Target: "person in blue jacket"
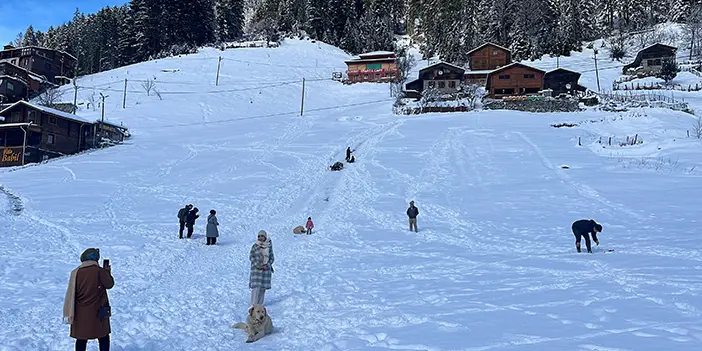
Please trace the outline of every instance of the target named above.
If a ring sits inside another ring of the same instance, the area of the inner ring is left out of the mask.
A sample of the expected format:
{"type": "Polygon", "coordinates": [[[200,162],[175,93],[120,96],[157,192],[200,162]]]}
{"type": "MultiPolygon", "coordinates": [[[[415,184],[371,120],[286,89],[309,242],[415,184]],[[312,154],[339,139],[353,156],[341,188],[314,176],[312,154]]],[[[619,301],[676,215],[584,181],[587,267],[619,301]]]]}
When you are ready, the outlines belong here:
{"type": "Polygon", "coordinates": [[[581,252],[581,245],[580,247],[581,238],[584,237],[585,239],[587,251],[588,253],[592,253],[591,246],[591,241],[590,234],[592,237],[592,241],[594,241],[596,245],[600,245],[597,237],[597,233],[599,233],[603,230],[602,225],[596,223],[593,219],[587,220],[584,219],[576,221],[572,224],[572,230],[574,235],[576,239],[576,246],[577,252],[581,252]]]}

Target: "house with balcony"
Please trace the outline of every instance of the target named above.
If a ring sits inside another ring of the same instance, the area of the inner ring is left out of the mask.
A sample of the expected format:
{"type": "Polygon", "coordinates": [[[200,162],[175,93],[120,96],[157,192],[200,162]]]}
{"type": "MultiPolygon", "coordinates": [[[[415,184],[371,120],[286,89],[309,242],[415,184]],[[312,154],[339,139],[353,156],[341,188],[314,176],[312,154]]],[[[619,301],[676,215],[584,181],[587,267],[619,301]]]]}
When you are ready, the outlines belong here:
{"type": "Polygon", "coordinates": [[[400,76],[397,67],[397,59],[394,52],[384,51],[378,51],[361,54],[358,58],[345,61],[347,68],[346,74],[347,78],[342,82],[349,84],[363,82],[392,82],[397,80],[400,76]]]}

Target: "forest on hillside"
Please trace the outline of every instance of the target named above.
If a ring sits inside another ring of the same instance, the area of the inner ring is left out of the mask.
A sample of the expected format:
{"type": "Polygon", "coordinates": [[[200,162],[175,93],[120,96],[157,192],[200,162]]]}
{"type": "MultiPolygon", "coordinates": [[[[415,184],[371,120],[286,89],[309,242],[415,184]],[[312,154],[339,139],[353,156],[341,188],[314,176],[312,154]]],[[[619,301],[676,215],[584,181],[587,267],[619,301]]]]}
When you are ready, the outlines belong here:
{"type": "Polygon", "coordinates": [[[487,41],[512,49],[514,60],[534,59],[546,54],[567,56],[572,51],[581,50],[583,42],[606,36],[645,29],[669,21],[675,22],[702,23],[699,3],[689,0],[655,0],[646,2],[634,0],[254,0],[247,2],[243,0],[131,0],[128,4],[118,7],[106,7],[93,14],[84,14],[77,9],[72,20],[42,32],[30,27],[23,33],[19,33],[14,44],[20,46],[37,45],[68,52],[78,58],[77,75],[94,73],[155,58],[194,52],[198,47],[247,38],[259,38],[274,41],[289,35],[303,35],[337,46],[352,54],[377,50],[395,50],[394,35],[410,35],[426,57],[437,55],[443,60],[459,64],[465,63],[468,51],[487,41]]]}

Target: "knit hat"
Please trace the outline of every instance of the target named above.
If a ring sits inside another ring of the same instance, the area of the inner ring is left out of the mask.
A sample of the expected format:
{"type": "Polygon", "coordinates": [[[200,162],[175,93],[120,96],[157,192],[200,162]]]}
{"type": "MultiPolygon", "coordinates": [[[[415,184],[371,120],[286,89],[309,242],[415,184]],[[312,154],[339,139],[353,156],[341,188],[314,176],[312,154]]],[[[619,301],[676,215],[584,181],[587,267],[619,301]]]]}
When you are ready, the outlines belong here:
{"type": "Polygon", "coordinates": [[[412,201],[409,202],[410,205],[413,205],[414,203],[413,199],[412,201]]]}
{"type": "Polygon", "coordinates": [[[100,257],[99,249],[93,248],[89,248],[82,253],[80,257],[81,262],[90,261],[99,261],[100,257]]]}
{"type": "Polygon", "coordinates": [[[212,215],[216,214],[216,212],[213,208],[211,211],[210,209],[210,214],[214,214],[212,215]]]}

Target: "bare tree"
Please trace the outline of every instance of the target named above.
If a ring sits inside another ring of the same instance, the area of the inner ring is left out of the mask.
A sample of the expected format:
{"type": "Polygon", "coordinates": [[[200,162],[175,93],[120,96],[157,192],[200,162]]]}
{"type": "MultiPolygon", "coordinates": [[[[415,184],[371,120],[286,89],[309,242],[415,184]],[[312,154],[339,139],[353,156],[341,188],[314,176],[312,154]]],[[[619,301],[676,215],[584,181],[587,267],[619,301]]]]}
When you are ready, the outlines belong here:
{"type": "Polygon", "coordinates": [[[474,109],[476,105],[476,101],[478,97],[478,93],[480,86],[476,84],[462,84],[460,88],[459,98],[468,101],[468,106],[470,109],[474,109]]]}
{"type": "Polygon", "coordinates": [[[63,97],[63,93],[60,89],[56,88],[51,88],[46,90],[37,97],[39,105],[50,107],[54,107],[54,105],[60,102],[63,97]]]}
{"type": "Polygon", "coordinates": [[[88,101],[88,108],[92,108],[93,111],[96,111],[97,107],[97,98],[95,94],[95,90],[91,90],[91,94],[84,98],[88,101]]]}
{"type": "Polygon", "coordinates": [[[409,73],[415,65],[416,61],[413,55],[411,54],[406,46],[400,48],[396,53],[396,64],[398,71],[399,77],[398,77],[401,82],[406,82],[409,76],[409,73]]]}
{"type": "Polygon", "coordinates": [[[24,36],[25,35],[21,32],[19,32],[13,42],[10,43],[15,47],[21,47],[23,42],[24,36]]]}
{"type": "Polygon", "coordinates": [[[694,125],[693,123],[693,134],[696,138],[701,139],[702,139],[702,117],[698,117],[695,123],[694,125]]]}
{"type": "Polygon", "coordinates": [[[689,59],[692,60],[693,54],[698,57],[702,52],[702,5],[698,3],[691,4],[690,12],[687,18],[684,28],[686,39],[688,39],[690,43],[690,54],[689,59]]]}
{"type": "Polygon", "coordinates": [[[145,79],[142,83],[141,85],[147,93],[147,96],[150,96],[150,92],[155,89],[156,84],[155,80],[147,79],[145,79]]]}

